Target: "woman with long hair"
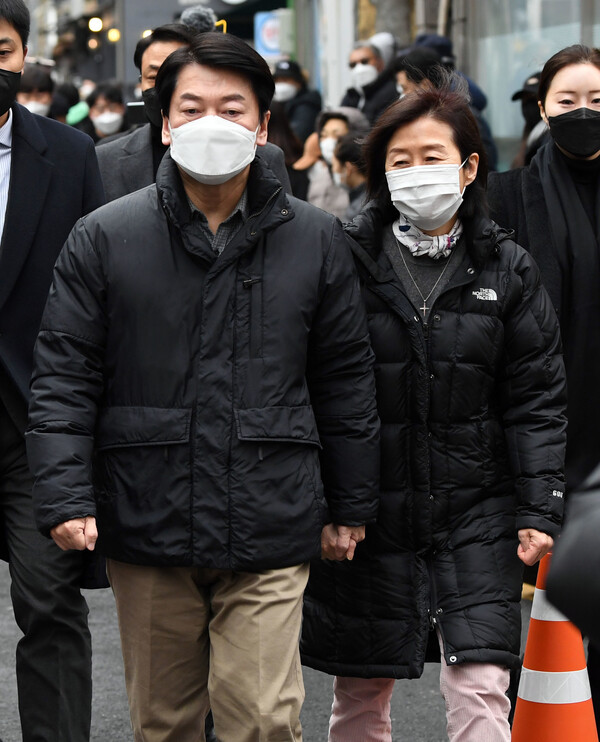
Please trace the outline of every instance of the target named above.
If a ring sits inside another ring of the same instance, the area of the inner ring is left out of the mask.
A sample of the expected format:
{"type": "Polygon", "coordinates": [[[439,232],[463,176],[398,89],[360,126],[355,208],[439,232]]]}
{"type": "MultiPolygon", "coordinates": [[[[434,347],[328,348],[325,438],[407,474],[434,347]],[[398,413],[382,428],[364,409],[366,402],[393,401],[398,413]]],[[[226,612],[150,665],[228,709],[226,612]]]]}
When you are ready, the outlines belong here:
{"type": "MultiPolygon", "coordinates": [[[[569,391],[568,404],[568,436],[566,456],[566,480],[567,494],[578,488],[600,462],[600,387],[598,380],[600,365],[600,191],[600,50],[575,44],[561,50],[547,61],[540,75],[538,101],[543,120],[548,124],[551,140],[539,150],[526,168],[490,175],[489,190],[491,216],[498,224],[515,232],[515,239],[531,253],[540,267],[542,279],[559,317],[569,391]]],[[[600,652],[590,643],[588,665],[597,722],[600,721],[600,652]]]]}

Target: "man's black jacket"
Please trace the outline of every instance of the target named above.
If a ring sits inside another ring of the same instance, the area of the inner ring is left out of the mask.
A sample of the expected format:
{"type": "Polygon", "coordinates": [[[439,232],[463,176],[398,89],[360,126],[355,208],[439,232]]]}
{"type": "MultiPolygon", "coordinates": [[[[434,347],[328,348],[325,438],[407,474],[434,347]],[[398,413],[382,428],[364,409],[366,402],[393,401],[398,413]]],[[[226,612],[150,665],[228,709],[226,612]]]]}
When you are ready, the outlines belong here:
{"type": "Polygon", "coordinates": [[[372,354],[358,284],[344,233],[336,219],[283,193],[278,182],[258,159],[252,164],[248,189],[251,216],[217,259],[190,220],[190,210],[177,169],[168,153],[158,169],[157,184],[107,205],[78,223],[60,256],[36,348],[27,449],[35,480],[34,501],[38,525],[44,533],[60,522],[88,514],[97,516],[100,548],[107,556],[126,562],[167,566],[186,565],[249,571],[294,565],[319,554],[321,528],[328,521],[352,526],[374,520],[377,505],[379,424],[376,412],[372,354]]]}

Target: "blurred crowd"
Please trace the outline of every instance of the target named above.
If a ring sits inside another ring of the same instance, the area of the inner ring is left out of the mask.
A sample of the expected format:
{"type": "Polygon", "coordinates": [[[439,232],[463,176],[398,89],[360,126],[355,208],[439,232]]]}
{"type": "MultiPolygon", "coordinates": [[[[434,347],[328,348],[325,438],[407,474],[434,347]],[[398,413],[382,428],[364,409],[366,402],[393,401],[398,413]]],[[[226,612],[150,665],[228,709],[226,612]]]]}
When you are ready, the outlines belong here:
{"type": "MultiPolygon", "coordinates": [[[[364,204],[365,170],[360,145],[381,113],[391,104],[413,91],[438,86],[445,72],[456,70],[451,39],[435,34],[421,34],[409,48],[401,48],[392,33],[380,32],[368,39],[356,42],[347,61],[348,86],[338,106],[324,108],[320,92],[312,87],[307,73],[295,60],[283,59],[274,64],[275,91],[269,126],[269,141],[283,149],[292,194],[349,222],[364,204]]],[[[97,143],[103,144],[149,122],[157,131],[161,124],[160,113],[150,93],[158,67],[167,54],[194,34],[215,29],[216,17],[209,8],[195,7],[184,11],[179,23],[161,27],[151,43],[139,42],[134,59],[141,76],[129,100],[124,85],[114,80],[96,81],[84,78],[77,87],[71,82],[55,83],[49,70],[38,64],[27,64],[17,100],[32,112],[61,121],[85,132],[97,143]]],[[[522,88],[514,93],[511,100],[520,101],[524,124],[519,147],[510,165],[516,167],[528,164],[540,145],[548,141],[548,127],[541,117],[537,102],[538,70],[525,78],[522,88]]],[[[475,81],[459,73],[467,82],[471,110],[477,122],[491,172],[498,168],[498,152],[490,126],[485,116],[487,96],[475,81]]]]}

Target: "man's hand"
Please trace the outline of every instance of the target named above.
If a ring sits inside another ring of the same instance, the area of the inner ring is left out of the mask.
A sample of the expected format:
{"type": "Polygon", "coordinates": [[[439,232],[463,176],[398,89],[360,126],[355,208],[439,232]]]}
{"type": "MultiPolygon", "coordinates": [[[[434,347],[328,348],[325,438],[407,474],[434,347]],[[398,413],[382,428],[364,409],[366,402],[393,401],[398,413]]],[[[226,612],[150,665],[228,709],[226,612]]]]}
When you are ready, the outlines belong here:
{"type": "Polygon", "coordinates": [[[98,536],[95,517],[90,516],[71,520],[55,526],[49,533],[61,550],[94,550],[96,541],[98,536]]]}
{"type": "Polygon", "coordinates": [[[331,523],[324,526],[321,537],[322,558],[341,561],[345,559],[352,560],[354,555],[357,544],[365,538],[365,525],[348,527],[344,526],[338,526],[331,523]]]}
{"type": "Polygon", "coordinates": [[[535,564],[551,550],[553,546],[553,540],[551,536],[543,532],[533,529],[522,529],[518,531],[518,537],[520,542],[517,552],[518,557],[527,565],[531,566],[535,564]]]}

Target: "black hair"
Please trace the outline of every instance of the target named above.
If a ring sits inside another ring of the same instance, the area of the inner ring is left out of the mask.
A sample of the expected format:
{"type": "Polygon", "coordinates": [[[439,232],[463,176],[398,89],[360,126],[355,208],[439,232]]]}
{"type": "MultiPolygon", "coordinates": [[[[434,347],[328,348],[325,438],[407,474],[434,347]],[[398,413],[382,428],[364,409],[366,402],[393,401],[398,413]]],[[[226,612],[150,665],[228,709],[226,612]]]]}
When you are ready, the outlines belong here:
{"type": "Polygon", "coordinates": [[[402,57],[396,59],[392,64],[394,72],[404,71],[408,79],[418,86],[425,79],[429,80],[435,87],[439,86],[443,68],[440,55],[434,49],[423,46],[414,48],[402,57]]]}
{"type": "Polygon", "coordinates": [[[30,14],[28,9],[23,0],[0,0],[0,18],[8,23],[16,30],[20,37],[24,48],[27,46],[30,29],[30,14]]]}
{"type": "Polygon", "coordinates": [[[157,27],[148,35],[139,40],[135,49],[133,61],[137,69],[141,72],[142,58],[146,50],[153,44],[157,42],[166,42],[170,41],[179,42],[186,45],[192,42],[195,34],[193,30],[188,26],[181,23],[172,23],[157,27]]]}
{"type": "Polygon", "coordinates": [[[248,79],[258,102],[261,121],[269,109],[274,92],[274,81],[266,61],[244,41],[231,34],[205,33],[196,36],[192,43],[187,47],[176,50],[164,62],[158,72],[155,83],[162,111],[167,114],[170,108],[171,99],[181,70],[188,65],[195,64],[218,69],[225,69],[248,79]]]}
{"type": "Polygon", "coordinates": [[[366,176],[366,164],[363,153],[363,142],[350,133],[339,138],[334,151],[335,156],[342,165],[348,162],[355,166],[360,173],[366,176]]]}
{"type": "Polygon", "coordinates": [[[476,178],[465,190],[462,204],[459,210],[459,216],[468,218],[486,212],[487,160],[476,120],[470,110],[467,83],[457,73],[447,73],[447,77],[442,87],[422,89],[408,95],[390,106],[382,113],[365,142],[364,154],[367,165],[367,189],[369,197],[385,205],[391,202],[385,174],[385,163],[389,142],[397,130],[424,117],[430,117],[449,126],[454,142],[460,153],[461,161],[476,153],[480,156],[476,178]]]}
{"type": "Polygon", "coordinates": [[[60,96],[67,101],[70,108],[80,102],[80,98],[78,90],[73,83],[65,82],[58,85],[54,90],[55,95],[60,96]]]}
{"type": "Polygon", "coordinates": [[[87,104],[91,109],[95,104],[99,97],[103,97],[111,103],[123,104],[123,94],[122,87],[119,83],[108,81],[99,83],[86,99],[87,104]]]}
{"type": "Polygon", "coordinates": [[[54,82],[48,72],[38,65],[26,65],[21,77],[20,92],[29,93],[36,91],[50,93],[54,92],[54,82]]]}
{"type": "Polygon", "coordinates": [[[269,121],[268,134],[268,141],[280,147],[284,153],[285,161],[286,166],[292,166],[296,161],[302,157],[303,151],[303,145],[301,141],[293,131],[286,113],[284,104],[276,101],[272,101],[271,106],[271,116],[269,121]]]}
{"type": "Polygon", "coordinates": [[[540,75],[538,94],[538,99],[545,107],[545,101],[552,81],[557,73],[566,66],[577,64],[591,64],[600,70],[600,50],[596,48],[591,48],[581,44],[577,44],[565,48],[556,53],[546,62],[540,75]]]}

